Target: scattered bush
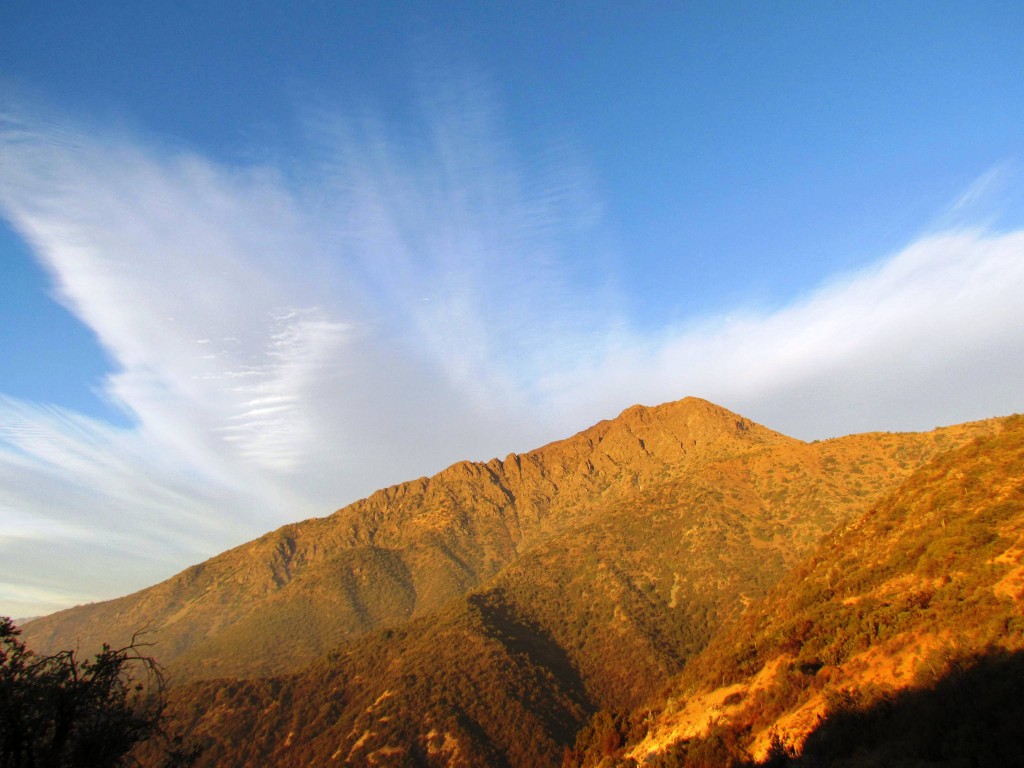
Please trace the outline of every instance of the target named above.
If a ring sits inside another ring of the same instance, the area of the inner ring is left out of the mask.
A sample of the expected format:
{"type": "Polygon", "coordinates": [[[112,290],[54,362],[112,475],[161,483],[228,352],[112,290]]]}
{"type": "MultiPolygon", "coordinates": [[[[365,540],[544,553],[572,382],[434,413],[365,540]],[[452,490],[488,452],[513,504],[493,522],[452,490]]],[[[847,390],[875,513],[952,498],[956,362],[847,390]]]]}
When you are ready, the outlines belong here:
{"type": "MultiPolygon", "coordinates": [[[[161,727],[165,688],[162,671],[153,658],[142,653],[148,644],[138,641],[138,636],[127,646],[115,650],[106,645],[93,659],[80,661],[71,649],[49,656],[37,656],[18,639],[20,631],[9,618],[0,616],[0,768],[111,768],[128,764],[130,751],[138,744],[163,733],[161,727]]],[[[172,743],[165,754],[167,765],[189,765],[194,756],[172,743]]]]}

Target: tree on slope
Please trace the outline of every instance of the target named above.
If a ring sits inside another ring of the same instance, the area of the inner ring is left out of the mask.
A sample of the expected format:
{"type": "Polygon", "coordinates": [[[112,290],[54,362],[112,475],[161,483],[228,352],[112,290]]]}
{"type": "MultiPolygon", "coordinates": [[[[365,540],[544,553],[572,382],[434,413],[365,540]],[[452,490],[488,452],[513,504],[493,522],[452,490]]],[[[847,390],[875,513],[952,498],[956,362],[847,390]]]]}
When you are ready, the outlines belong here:
{"type": "MultiPolygon", "coordinates": [[[[93,659],[81,660],[70,650],[47,656],[34,654],[18,638],[21,632],[8,617],[0,617],[0,768],[111,768],[128,764],[129,754],[135,745],[159,734],[164,705],[164,678],[156,661],[143,653],[148,644],[138,642],[138,635],[124,648],[113,649],[106,645],[93,659]]],[[[188,763],[187,756],[173,750],[168,753],[169,762],[188,763]]]]}

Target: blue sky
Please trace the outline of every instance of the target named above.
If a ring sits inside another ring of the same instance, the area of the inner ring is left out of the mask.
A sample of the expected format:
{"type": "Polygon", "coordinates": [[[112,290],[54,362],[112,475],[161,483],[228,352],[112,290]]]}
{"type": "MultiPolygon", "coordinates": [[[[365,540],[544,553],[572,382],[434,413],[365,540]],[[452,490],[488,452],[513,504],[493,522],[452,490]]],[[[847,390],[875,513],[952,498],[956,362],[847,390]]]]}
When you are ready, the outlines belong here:
{"type": "Polygon", "coordinates": [[[14,0],[0,7],[0,552],[8,567],[0,585],[0,612],[23,616],[132,591],[280,524],[329,511],[386,484],[433,472],[460,458],[487,459],[565,436],[630,405],[700,395],[794,436],[811,439],[871,429],[916,429],[1024,410],[1024,328],[1018,303],[1024,289],[1024,10],[1016,3],[378,3],[62,3],[60,9],[14,0]]]}

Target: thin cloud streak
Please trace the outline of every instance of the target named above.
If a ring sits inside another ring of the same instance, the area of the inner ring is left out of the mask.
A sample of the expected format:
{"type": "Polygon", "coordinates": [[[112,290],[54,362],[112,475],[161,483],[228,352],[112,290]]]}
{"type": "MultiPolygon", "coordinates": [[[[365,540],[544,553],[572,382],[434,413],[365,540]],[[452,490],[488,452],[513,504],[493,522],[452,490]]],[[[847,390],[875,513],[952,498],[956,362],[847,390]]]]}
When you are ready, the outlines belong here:
{"type": "Polygon", "coordinates": [[[1024,231],[990,235],[980,230],[932,234],[866,270],[835,280],[799,301],[769,314],[735,314],[713,319],[651,339],[616,339],[601,365],[548,383],[552,396],[569,408],[587,380],[602,382],[597,395],[607,403],[638,398],[655,403],[690,391],[708,397],[789,434],[810,439],[878,429],[913,430],[1006,413],[1024,406],[1019,384],[1024,378],[1024,325],[1020,322],[1019,297],[1024,289],[1024,231]]]}
{"type": "Polygon", "coordinates": [[[382,125],[322,121],[318,156],[301,168],[226,167],[189,153],[162,150],[141,140],[36,130],[44,121],[9,117],[0,122],[0,209],[49,270],[59,299],[96,334],[117,367],[106,382],[107,395],[131,416],[134,426],[122,428],[51,406],[0,397],[0,552],[11,566],[0,590],[0,613],[33,614],[87,597],[107,598],[135,589],[280,524],[326,512],[382,486],[439,470],[453,461],[525,450],[571,433],[636,402],[657,403],[690,394],[706,397],[778,429],[807,438],[871,429],[921,428],[1020,409],[1024,338],[1017,305],[1024,289],[1024,233],[950,232],[930,235],[869,269],[842,278],[771,314],[735,312],[644,336],[633,333],[614,296],[574,280],[573,257],[586,243],[590,193],[571,169],[531,171],[504,146],[491,105],[469,90],[426,111],[419,138],[398,140],[382,125]]]}
{"type": "Polygon", "coordinates": [[[290,520],[321,514],[378,487],[437,469],[467,455],[486,455],[513,443],[524,448],[546,433],[517,412],[518,375],[508,363],[516,334],[529,325],[537,336],[568,324],[542,256],[541,228],[554,226],[542,203],[524,199],[498,168],[490,177],[454,163],[463,144],[486,150],[486,136],[444,133],[412,161],[381,137],[364,136],[357,147],[341,145],[332,174],[307,173],[298,189],[272,168],[223,168],[188,153],[170,153],[139,143],[33,130],[31,120],[5,120],[0,207],[50,272],[58,298],[95,333],[117,367],[106,382],[106,394],[134,419],[133,428],[119,429],[66,411],[7,398],[0,402],[0,500],[33,524],[0,538],[0,549],[24,551],[26,535],[76,550],[83,571],[100,572],[104,561],[81,536],[83,529],[136,550],[134,573],[96,592],[106,597],[154,580],[148,558],[169,548],[195,561],[290,520]]]}

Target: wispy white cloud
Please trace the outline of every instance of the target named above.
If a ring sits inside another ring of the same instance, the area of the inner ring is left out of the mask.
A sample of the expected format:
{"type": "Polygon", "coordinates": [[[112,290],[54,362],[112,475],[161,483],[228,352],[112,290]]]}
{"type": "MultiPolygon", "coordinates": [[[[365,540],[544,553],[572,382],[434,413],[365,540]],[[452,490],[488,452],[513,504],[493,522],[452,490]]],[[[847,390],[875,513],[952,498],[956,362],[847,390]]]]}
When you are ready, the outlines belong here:
{"type": "Polygon", "coordinates": [[[430,104],[415,135],[397,136],[384,124],[320,121],[315,160],[285,168],[228,166],[130,136],[48,128],[39,118],[7,117],[0,124],[0,209],[48,269],[59,298],[95,333],[117,367],[106,382],[108,396],[132,416],[132,427],[119,427],[46,405],[0,397],[0,551],[10,567],[0,590],[0,612],[35,613],[69,601],[122,594],[283,522],[320,514],[382,486],[435,470],[462,457],[488,458],[566,435],[635,402],[655,403],[691,394],[707,397],[781,430],[809,438],[864,429],[920,428],[1020,409],[1024,337],[1018,306],[1024,287],[1024,233],[969,230],[932,234],[858,273],[841,276],[789,306],[763,314],[737,309],[651,334],[636,334],[601,280],[576,280],[593,208],[580,176],[557,161],[523,162],[504,144],[492,104],[469,88],[430,104]]]}
{"type": "Polygon", "coordinates": [[[424,121],[425,145],[410,148],[373,127],[333,126],[331,151],[323,162],[303,168],[223,167],[188,152],[172,151],[136,139],[48,129],[46,120],[8,116],[3,122],[0,209],[45,265],[60,300],[94,332],[116,366],[106,383],[107,395],[133,418],[132,428],[119,428],[63,410],[7,398],[0,400],[0,502],[21,515],[17,536],[0,534],[0,548],[25,550],[25,538],[75,544],[82,570],[101,571],[102,557],[81,538],[89,530],[136,551],[134,575],[98,591],[105,596],[152,581],[151,552],[172,549],[185,564],[287,521],[322,513],[386,484],[438,469],[459,458],[527,447],[550,431],[521,417],[529,362],[541,350],[536,340],[575,325],[558,280],[557,254],[549,251],[558,190],[521,178],[514,163],[496,153],[488,164],[489,127],[433,114],[424,121]]]}
{"type": "Polygon", "coordinates": [[[559,374],[547,383],[553,396],[569,407],[578,400],[573,392],[587,392],[586,381],[601,382],[589,392],[610,404],[635,399],[656,402],[694,391],[784,431],[807,439],[877,429],[920,429],[1010,412],[1024,406],[1024,330],[1017,297],[1024,288],[1024,231],[990,235],[978,230],[932,234],[862,271],[837,278],[793,304],[767,314],[737,312],[703,320],[684,328],[670,329],[655,338],[618,338],[608,348],[608,356],[590,369],[559,374]]]}

